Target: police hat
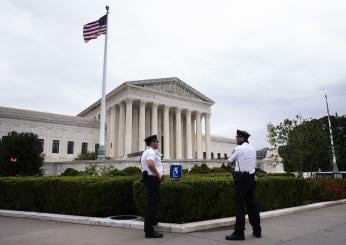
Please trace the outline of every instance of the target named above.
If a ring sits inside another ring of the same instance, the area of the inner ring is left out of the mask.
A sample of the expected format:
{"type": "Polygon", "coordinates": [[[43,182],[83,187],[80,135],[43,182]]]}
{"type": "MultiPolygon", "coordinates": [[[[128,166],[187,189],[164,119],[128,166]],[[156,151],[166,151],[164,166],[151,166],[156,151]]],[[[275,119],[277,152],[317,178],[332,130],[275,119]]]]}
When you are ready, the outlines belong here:
{"type": "Polygon", "coordinates": [[[146,142],[146,143],[155,141],[159,141],[157,139],[157,135],[151,135],[147,137],[143,140],[146,142]]]}
{"type": "Polygon", "coordinates": [[[237,136],[240,136],[246,138],[244,139],[248,139],[251,135],[247,132],[243,130],[237,130],[237,136]]]}

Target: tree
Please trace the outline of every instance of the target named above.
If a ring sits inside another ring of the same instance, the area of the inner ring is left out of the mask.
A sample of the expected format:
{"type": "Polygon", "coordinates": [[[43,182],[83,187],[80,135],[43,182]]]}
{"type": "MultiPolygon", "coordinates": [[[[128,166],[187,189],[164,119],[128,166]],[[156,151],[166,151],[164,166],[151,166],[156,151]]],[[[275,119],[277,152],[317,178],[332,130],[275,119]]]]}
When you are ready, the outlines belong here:
{"type": "Polygon", "coordinates": [[[37,135],[32,133],[18,133],[13,131],[7,134],[9,135],[3,137],[0,141],[0,176],[23,176],[42,175],[42,171],[41,168],[43,163],[44,157],[42,153],[42,146],[39,140],[37,135]]]}
{"type": "MultiPolygon", "coordinates": [[[[286,171],[305,171],[309,172],[321,170],[326,171],[331,171],[331,150],[327,117],[325,117],[318,119],[304,119],[298,115],[292,120],[287,119],[272,129],[271,134],[272,144],[279,148],[279,154],[283,159],[284,167],[286,171]]],[[[345,143],[346,123],[346,117],[331,117],[334,136],[335,147],[339,169],[345,169],[346,161],[345,143]]]]}

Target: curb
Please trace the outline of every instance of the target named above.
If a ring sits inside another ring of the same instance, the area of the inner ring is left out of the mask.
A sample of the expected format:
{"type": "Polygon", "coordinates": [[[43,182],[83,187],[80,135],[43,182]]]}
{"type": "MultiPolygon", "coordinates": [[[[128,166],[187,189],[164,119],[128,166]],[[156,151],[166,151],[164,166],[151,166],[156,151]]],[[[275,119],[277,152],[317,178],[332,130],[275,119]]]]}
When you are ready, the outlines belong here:
{"type": "MultiPolygon", "coordinates": [[[[82,224],[86,225],[110,227],[122,228],[140,230],[144,230],[144,225],[143,221],[119,220],[115,220],[108,218],[103,218],[80,216],[45,213],[8,210],[4,210],[0,209],[0,216],[8,217],[25,218],[36,219],[41,220],[63,222],[75,224],[82,224]]],[[[230,227],[234,225],[235,221],[235,217],[228,217],[230,218],[225,218],[187,223],[183,224],[161,223],[157,226],[157,230],[165,232],[180,233],[188,233],[224,227],[230,227]]],[[[340,200],[316,203],[307,205],[263,212],[260,213],[261,219],[265,219],[307,211],[322,208],[345,204],[346,204],[346,199],[342,199],[340,200]]]]}

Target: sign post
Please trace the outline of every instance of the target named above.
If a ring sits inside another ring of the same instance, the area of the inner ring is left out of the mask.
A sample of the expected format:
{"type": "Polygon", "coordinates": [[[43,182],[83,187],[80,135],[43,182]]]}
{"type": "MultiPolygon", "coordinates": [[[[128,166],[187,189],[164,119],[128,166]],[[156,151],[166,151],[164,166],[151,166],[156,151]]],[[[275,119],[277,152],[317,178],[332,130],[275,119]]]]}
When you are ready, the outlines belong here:
{"type": "Polygon", "coordinates": [[[180,164],[176,164],[174,165],[170,165],[170,179],[175,180],[180,180],[182,177],[182,166],[180,164]]]}

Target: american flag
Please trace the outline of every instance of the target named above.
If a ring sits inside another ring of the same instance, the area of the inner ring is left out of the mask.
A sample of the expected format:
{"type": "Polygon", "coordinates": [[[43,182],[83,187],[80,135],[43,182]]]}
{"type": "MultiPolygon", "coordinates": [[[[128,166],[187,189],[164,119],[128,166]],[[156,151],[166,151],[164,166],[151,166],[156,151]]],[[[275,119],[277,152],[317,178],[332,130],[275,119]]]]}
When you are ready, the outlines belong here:
{"type": "Polygon", "coordinates": [[[106,34],[107,22],[107,14],[96,21],[94,21],[84,25],[83,27],[83,31],[84,41],[87,42],[92,39],[96,39],[99,35],[106,34]]]}

